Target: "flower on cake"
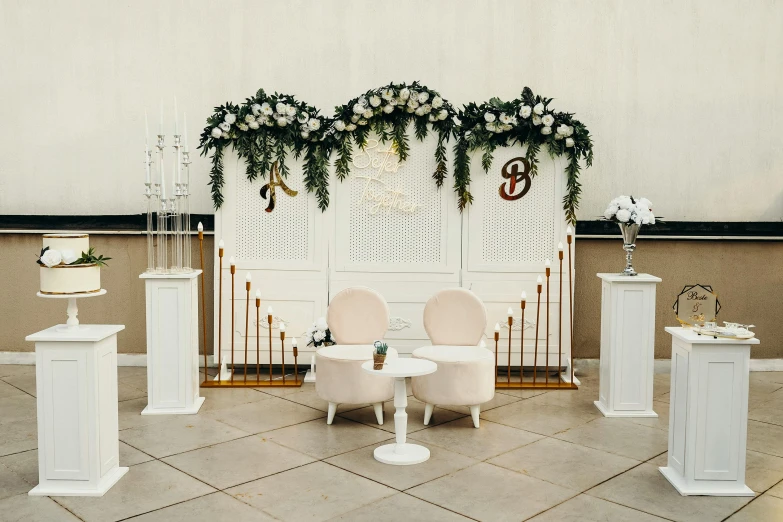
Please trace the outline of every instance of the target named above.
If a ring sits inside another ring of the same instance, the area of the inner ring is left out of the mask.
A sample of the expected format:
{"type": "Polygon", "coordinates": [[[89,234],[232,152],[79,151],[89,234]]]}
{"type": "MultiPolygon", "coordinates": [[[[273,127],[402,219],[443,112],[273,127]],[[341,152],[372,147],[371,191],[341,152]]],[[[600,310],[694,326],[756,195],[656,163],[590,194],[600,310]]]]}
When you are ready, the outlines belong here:
{"type": "Polygon", "coordinates": [[[50,268],[59,265],[62,261],[62,257],[59,251],[55,250],[48,249],[47,247],[40,257],[40,263],[50,268]]]}

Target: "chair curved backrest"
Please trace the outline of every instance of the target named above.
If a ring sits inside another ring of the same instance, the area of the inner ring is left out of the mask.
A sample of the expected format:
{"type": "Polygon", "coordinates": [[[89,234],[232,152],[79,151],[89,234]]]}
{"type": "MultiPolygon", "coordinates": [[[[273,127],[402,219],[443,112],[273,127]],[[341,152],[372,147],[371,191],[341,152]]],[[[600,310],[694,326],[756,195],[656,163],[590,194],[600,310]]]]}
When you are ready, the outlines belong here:
{"type": "Polygon", "coordinates": [[[477,345],[485,332],[487,321],[486,310],[481,300],[471,291],[463,288],[450,288],[438,292],[429,299],[425,306],[424,313],[424,327],[433,345],[477,345]]]}
{"type": "Polygon", "coordinates": [[[383,339],[389,325],[389,309],[384,297],[374,290],[366,287],[352,287],[341,291],[332,298],[327,310],[327,322],[333,338],[337,344],[371,344],[376,340],[383,339]]]}

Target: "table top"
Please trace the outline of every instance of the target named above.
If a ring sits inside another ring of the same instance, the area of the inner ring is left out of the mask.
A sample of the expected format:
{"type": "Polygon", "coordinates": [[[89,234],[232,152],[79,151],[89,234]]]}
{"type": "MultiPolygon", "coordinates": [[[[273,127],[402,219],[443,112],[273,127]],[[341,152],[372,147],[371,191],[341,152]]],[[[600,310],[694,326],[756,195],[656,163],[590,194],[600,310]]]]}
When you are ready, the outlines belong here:
{"type": "Polygon", "coordinates": [[[406,358],[395,358],[397,359],[387,360],[382,370],[373,370],[373,361],[369,361],[362,364],[362,369],[367,372],[374,375],[399,378],[404,377],[412,377],[421,376],[433,373],[437,370],[437,366],[434,362],[422,359],[406,358]]]}
{"type": "Polygon", "coordinates": [[[38,297],[60,299],[85,298],[105,295],[108,291],[104,289],[99,290],[101,291],[90,293],[64,294],[44,294],[40,292],[36,294],[38,297]]]}
{"type": "Polygon", "coordinates": [[[743,344],[744,345],[753,345],[760,344],[759,339],[755,337],[748,339],[739,339],[715,338],[707,334],[699,335],[690,328],[676,327],[666,327],[664,331],[681,340],[692,344],[731,345],[743,344]]]}
{"type": "Polygon", "coordinates": [[[620,273],[597,273],[596,275],[604,281],[614,283],[658,283],[662,281],[662,279],[650,274],[640,273],[635,276],[627,276],[620,273]]]}
{"type": "Polygon", "coordinates": [[[192,279],[200,275],[202,271],[199,269],[193,269],[189,272],[173,272],[162,274],[146,272],[142,273],[138,278],[145,279],[192,279]]]}
{"type": "Polygon", "coordinates": [[[46,342],[97,342],[109,337],[125,329],[124,325],[85,324],[74,330],[69,330],[66,325],[57,325],[27,336],[25,341],[46,342]]]}

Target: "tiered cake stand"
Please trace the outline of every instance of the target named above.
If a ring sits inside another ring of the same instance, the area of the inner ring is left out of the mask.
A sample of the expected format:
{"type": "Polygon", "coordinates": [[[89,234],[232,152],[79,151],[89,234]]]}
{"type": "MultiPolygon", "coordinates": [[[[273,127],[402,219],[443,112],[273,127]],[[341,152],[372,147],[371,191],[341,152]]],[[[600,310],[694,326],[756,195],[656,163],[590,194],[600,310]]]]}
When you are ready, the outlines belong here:
{"type": "Polygon", "coordinates": [[[70,332],[89,330],[89,326],[83,326],[79,324],[78,313],[77,299],[100,296],[104,295],[108,292],[104,289],[102,289],[97,292],[90,293],[68,294],[45,294],[40,292],[36,293],[38,297],[58,299],[68,299],[67,316],[68,318],[65,326],[61,326],[57,327],[58,331],[72,331],[70,332]]]}

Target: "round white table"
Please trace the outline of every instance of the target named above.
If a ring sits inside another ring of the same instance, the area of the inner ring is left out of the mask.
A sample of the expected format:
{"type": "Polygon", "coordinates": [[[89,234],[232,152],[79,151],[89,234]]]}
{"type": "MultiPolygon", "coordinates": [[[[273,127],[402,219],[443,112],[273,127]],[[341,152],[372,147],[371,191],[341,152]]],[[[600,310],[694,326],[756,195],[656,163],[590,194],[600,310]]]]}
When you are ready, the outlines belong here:
{"type": "Polygon", "coordinates": [[[394,416],[396,443],[380,446],[374,450],[374,458],[382,463],[396,465],[410,465],[424,462],[430,458],[430,449],[420,445],[406,443],[407,425],[407,414],[405,409],[407,405],[406,377],[414,377],[434,373],[437,369],[437,364],[429,360],[408,358],[397,358],[386,362],[382,370],[373,370],[373,361],[369,361],[362,364],[362,369],[370,374],[387,377],[393,377],[395,381],[394,405],[396,409],[394,416]]]}

